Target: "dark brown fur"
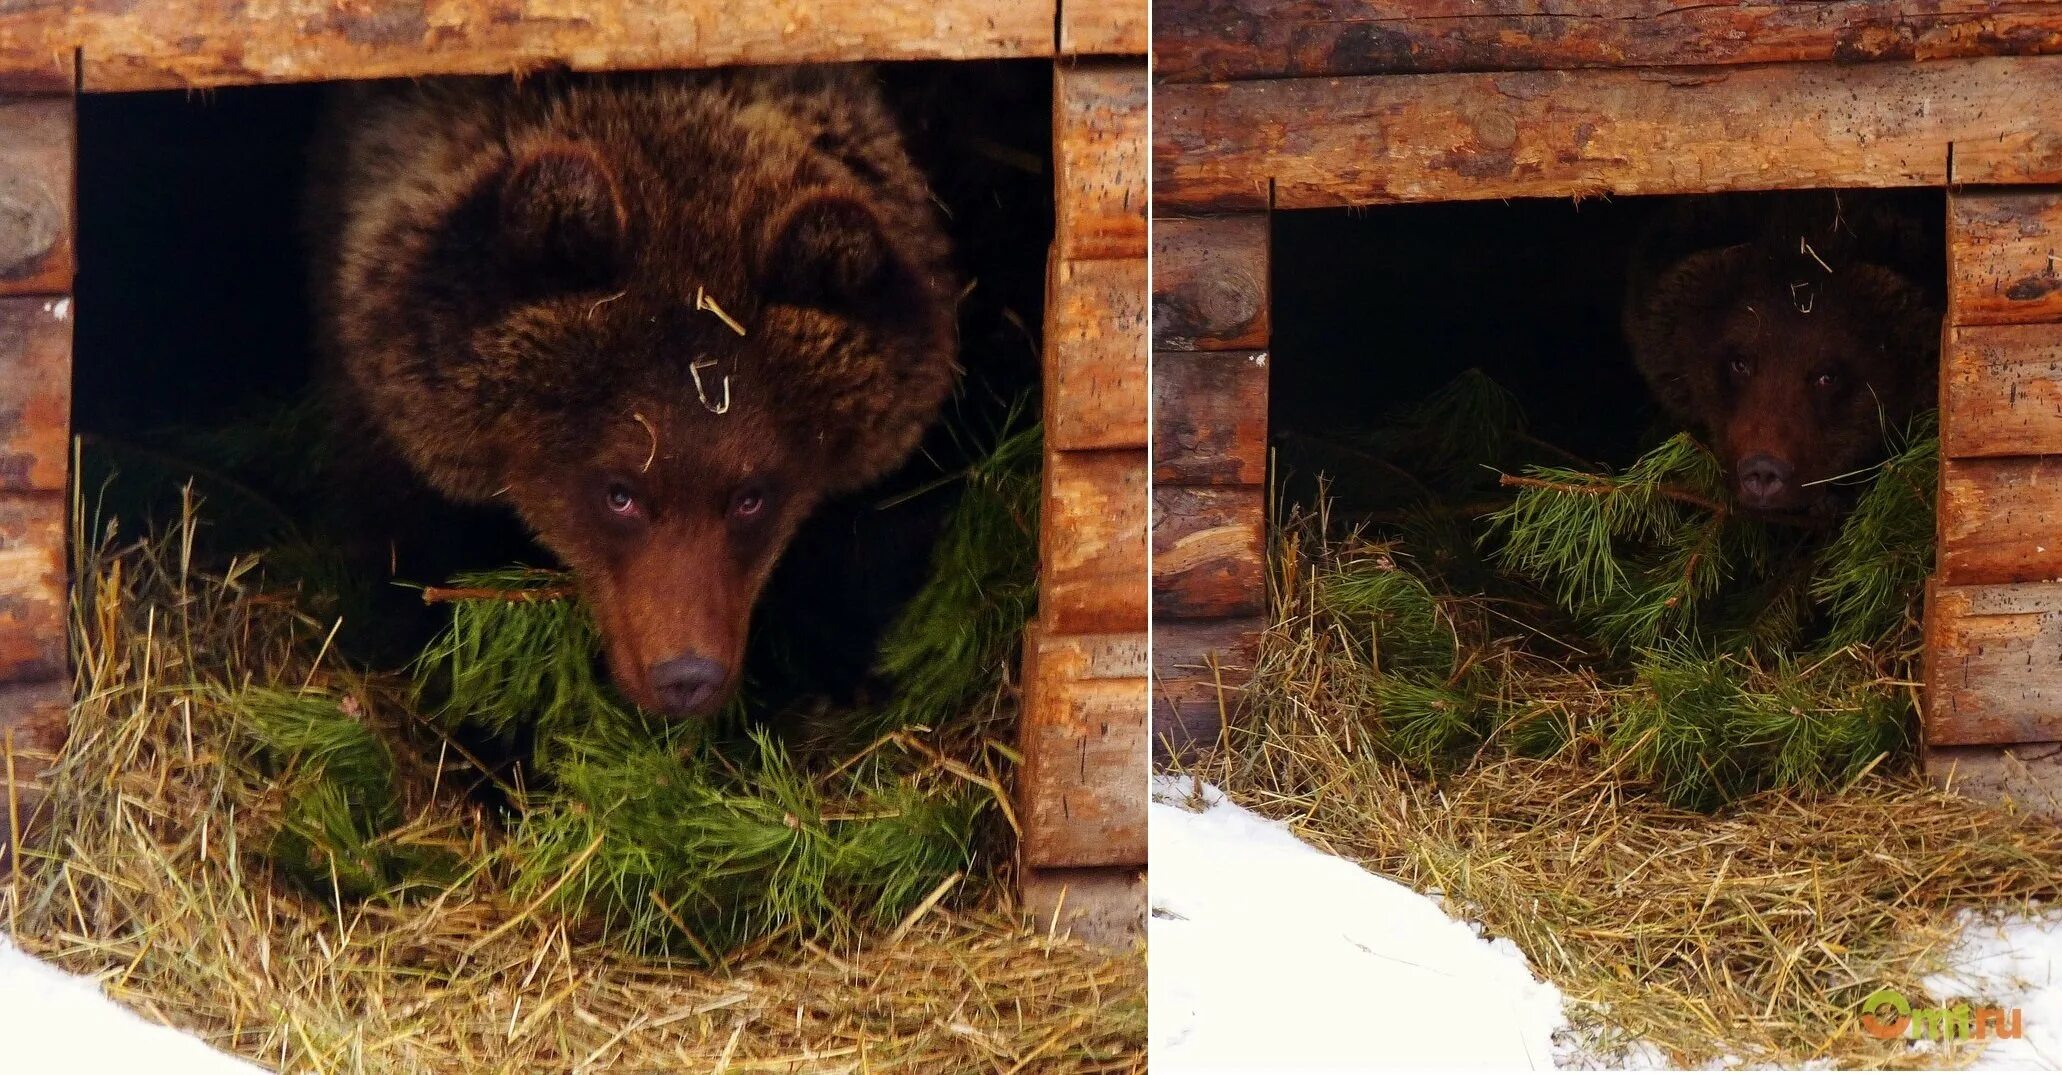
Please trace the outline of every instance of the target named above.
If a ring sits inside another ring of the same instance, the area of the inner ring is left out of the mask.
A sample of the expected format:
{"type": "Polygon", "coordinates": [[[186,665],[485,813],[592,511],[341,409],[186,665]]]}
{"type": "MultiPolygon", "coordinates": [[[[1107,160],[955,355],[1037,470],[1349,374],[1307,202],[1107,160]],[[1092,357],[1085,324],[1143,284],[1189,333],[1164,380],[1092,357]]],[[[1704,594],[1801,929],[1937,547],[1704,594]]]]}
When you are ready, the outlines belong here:
{"type": "Polygon", "coordinates": [[[335,143],[318,156],[316,277],[322,329],[350,398],[388,445],[448,498],[507,501],[577,576],[601,628],[615,680],[639,704],[686,713],[706,712],[735,689],[752,605],[797,524],[824,498],[874,482],[907,458],[952,386],[954,284],[939,220],[866,68],[822,67],[587,79],[458,80],[357,90],[334,118],[335,143]],[[683,684],[666,681],[685,661],[700,669],[683,684]],[[708,299],[745,329],[742,336],[697,297],[708,299]]]}
{"type": "Polygon", "coordinates": [[[1654,394],[1671,415],[1708,443],[1728,469],[1737,499],[1748,508],[1781,512],[1819,509],[1835,503],[1838,480],[1882,458],[1888,437],[1933,400],[1942,308],[1937,251],[1910,194],[1808,192],[1689,202],[1652,230],[1633,272],[1624,326],[1636,362],[1654,394]]]}

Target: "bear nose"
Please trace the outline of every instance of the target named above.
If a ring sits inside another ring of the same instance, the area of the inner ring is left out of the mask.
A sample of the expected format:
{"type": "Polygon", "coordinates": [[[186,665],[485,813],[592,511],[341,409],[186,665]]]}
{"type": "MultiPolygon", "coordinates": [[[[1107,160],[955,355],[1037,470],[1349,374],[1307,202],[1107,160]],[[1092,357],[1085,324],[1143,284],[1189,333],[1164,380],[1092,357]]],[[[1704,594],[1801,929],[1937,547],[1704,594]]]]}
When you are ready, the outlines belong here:
{"type": "Polygon", "coordinates": [[[1744,460],[1737,466],[1737,477],[1742,499],[1749,507],[1767,507],[1786,491],[1795,469],[1787,462],[1766,454],[1757,454],[1744,460]]]}
{"type": "Polygon", "coordinates": [[[664,710],[675,716],[698,716],[712,708],[727,677],[727,669],[718,661],[703,656],[689,654],[674,657],[654,664],[649,671],[652,687],[664,710]]]}

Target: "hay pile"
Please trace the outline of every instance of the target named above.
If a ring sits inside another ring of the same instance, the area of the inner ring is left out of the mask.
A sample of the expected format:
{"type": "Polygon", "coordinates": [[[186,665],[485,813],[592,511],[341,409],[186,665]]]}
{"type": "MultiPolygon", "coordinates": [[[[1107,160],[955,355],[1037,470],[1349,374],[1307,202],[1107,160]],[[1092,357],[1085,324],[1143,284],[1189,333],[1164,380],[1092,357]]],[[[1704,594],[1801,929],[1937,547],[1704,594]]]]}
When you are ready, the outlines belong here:
{"type": "Polygon", "coordinates": [[[8,926],[27,950],[77,972],[105,975],[112,996],[156,1018],[197,1030],[217,1046],[287,1070],[364,1072],[602,1070],[817,1071],[1138,1071],[1144,1039],[1143,967],[1135,954],[1102,954],[1018,926],[1003,884],[965,896],[940,885],[885,928],[861,936],[782,937],[716,954],[717,971],[632,953],[591,916],[561,912],[554,883],[521,889],[522,874],[495,853],[502,819],[459,785],[478,772],[454,754],[390,752],[400,796],[371,844],[410,864],[411,887],[375,887],[362,899],[345,892],[353,863],[321,858],[330,888],[296,883],[280,841],[322,832],[324,819],[364,819],[361,802],[325,815],[292,787],[312,757],[363,757],[328,741],[294,744],[278,730],[300,726],[250,703],[256,688],[288,701],[316,691],[381,728],[436,736],[409,713],[407,681],[341,668],[320,644],[328,630],[267,585],[255,560],[209,575],[196,566],[192,515],[159,540],[82,550],[76,612],[80,698],[43,818],[4,894],[8,926]]]}

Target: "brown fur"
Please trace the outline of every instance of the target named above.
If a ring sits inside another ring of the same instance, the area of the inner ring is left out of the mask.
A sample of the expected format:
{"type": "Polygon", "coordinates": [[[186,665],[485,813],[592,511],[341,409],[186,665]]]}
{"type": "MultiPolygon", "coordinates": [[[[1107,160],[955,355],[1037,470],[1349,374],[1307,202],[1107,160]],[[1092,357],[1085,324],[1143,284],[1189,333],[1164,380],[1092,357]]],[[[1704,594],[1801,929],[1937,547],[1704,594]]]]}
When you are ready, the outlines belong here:
{"type": "Polygon", "coordinates": [[[1775,511],[1818,509],[1834,503],[1834,482],[1882,458],[1887,438],[1933,400],[1942,307],[1922,228],[1904,195],[1808,193],[1688,205],[1650,233],[1644,264],[1635,267],[1624,321],[1636,363],[1663,407],[1718,452],[1745,507],[1775,511]]]}
{"type": "Polygon", "coordinates": [[[603,633],[613,674],[629,696],[646,706],[704,713],[734,689],[753,602],[796,526],[822,499],[875,481],[907,458],[952,386],[954,285],[941,225],[866,68],[826,67],[599,78],[453,80],[355,90],[330,124],[336,141],[319,154],[314,212],[320,325],[350,399],[387,443],[444,495],[465,501],[506,500],[578,577],[603,633]],[[654,685],[654,667],[680,657],[711,660],[724,676],[719,689],[687,701],[654,685]],[[697,299],[703,295],[746,329],[742,337],[697,299]]]}

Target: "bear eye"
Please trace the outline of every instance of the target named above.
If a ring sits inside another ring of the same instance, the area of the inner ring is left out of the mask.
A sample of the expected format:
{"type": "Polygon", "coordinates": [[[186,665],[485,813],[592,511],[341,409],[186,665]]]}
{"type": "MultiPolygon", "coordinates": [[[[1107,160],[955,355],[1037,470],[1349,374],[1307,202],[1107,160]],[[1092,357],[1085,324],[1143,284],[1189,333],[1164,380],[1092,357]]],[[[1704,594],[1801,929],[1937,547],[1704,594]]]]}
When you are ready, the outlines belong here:
{"type": "Polygon", "coordinates": [[[622,482],[611,482],[606,488],[605,501],[611,513],[623,516],[635,515],[638,511],[638,501],[630,488],[622,482]]]}
{"type": "Polygon", "coordinates": [[[1812,382],[1815,387],[1822,390],[1830,390],[1839,386],[1840,378],[1838,374],[1827,372],[1816,375],[1812,382]]]}
{"type": "Polygon", "coordinates": [[[1737,375],[1745,376],[1751,373],[1752,369],[1751,363],[1746,358],[1733,358],[1729,364],[1730,371],[1737,375]]]}
{"type": "Polygon", "coordinates": [[[765,506],[765,495],[762,489],[755,485],[741,487],[733,496],[729,512],[733,518],[747,519],[757,516],[765,506]]]}

